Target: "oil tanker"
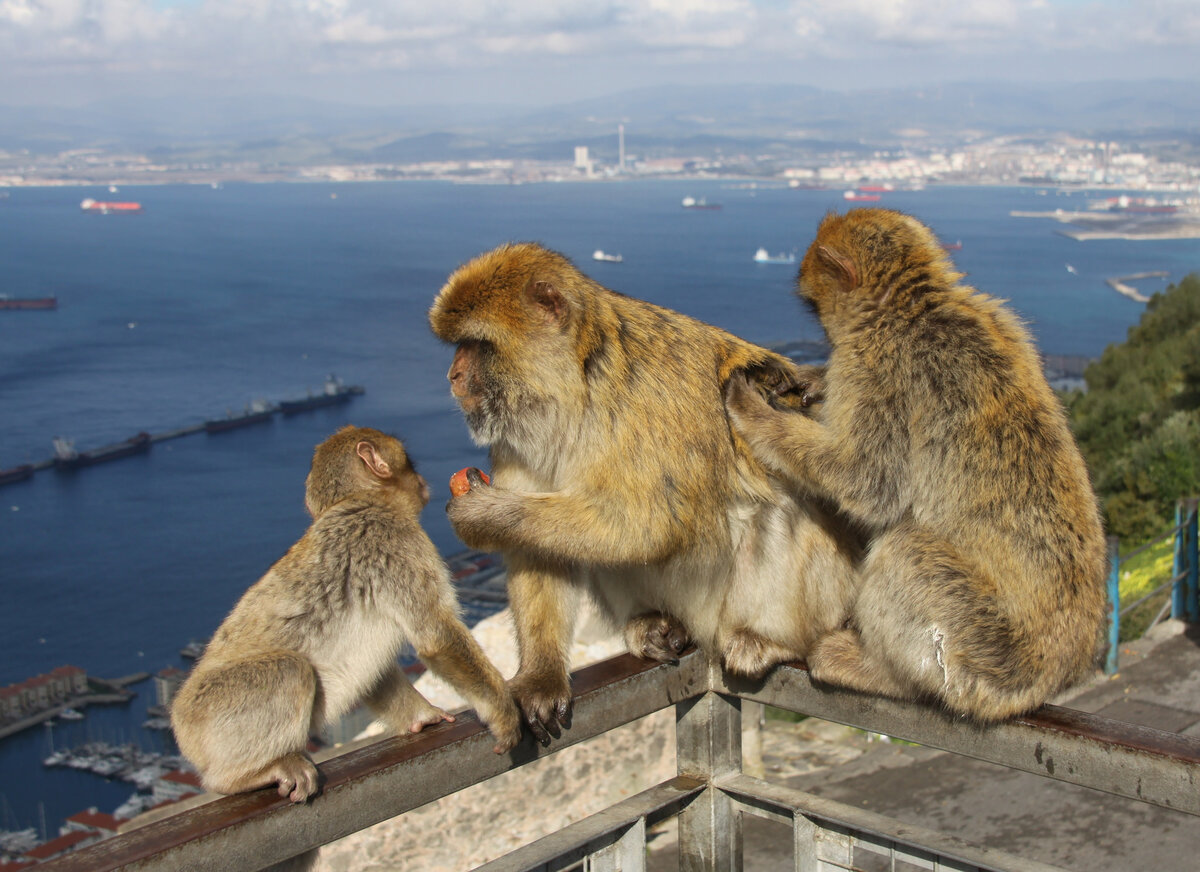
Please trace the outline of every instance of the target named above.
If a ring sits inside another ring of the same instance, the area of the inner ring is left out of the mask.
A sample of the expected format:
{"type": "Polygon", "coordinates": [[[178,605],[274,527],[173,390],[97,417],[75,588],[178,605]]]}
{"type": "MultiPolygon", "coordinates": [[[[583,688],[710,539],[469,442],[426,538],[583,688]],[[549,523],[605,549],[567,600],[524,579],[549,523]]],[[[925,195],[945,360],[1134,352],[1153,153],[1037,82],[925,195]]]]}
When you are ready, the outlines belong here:
{"type": "Polygon", "coordinates": [[[142,211],[141,203],[128,201],[98,201],[91,198],[86,198],[81,202],[80,207],[83,211],[105,214],[116,213],[134,213],[142,211]]]}

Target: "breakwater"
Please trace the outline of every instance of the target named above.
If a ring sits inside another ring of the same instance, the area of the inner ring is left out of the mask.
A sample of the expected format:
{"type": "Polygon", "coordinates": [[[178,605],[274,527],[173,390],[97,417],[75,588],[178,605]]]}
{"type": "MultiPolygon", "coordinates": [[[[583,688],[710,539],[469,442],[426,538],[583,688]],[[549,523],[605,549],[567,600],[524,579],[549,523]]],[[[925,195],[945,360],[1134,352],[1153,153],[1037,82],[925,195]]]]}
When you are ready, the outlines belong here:
{"type": "Polygon", "coordinates": [[[9,475],[0,477],[0,485],[24,480],[34,472],[52,468],[63,468],[72,470],[145,452],[153,444],[201,432],[216,434],[267,421],[276,414],[287,416],[308,410],[341,403],[364,393],[366,389],[357,385],[347,386],[331,375],[320,392],[274,404],[257,403],[241,413],[229,413],[225,418],[216,418],[158,433],[141,433],[124,441],[76,453],[71,442],[55,439],[56,456],[1,472],[9,475]]]}

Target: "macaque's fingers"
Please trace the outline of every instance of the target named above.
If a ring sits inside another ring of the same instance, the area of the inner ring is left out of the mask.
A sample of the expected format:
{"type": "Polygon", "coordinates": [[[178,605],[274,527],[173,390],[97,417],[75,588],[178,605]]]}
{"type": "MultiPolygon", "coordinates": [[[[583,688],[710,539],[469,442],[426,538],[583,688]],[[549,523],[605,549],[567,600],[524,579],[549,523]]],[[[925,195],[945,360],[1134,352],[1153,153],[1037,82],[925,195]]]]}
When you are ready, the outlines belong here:
{"type": "Polygon", "coordinates": [[[517,705],[535,737],[542,745],[548,745],[552,738],[560,737],[563,729],[569,727],[571,715],[571,701],[569,680],[547,675],[525,676],[518,674],[509,684],[517,705]]]}
{"type": "Polygon", "coordinates": [[[442,722],[446,722],[451,723],[455,722],[455,717],[439,708],[431,706],[429,711],[417,716],[411,723],[408,730],[412,733],[418,733],[426,726],[430,726],[442,722]]]}
{"type": "Polygon", "coordinates": [[[451,478],[449,484],[452,497],[459,497],[469,492],[474,488],[490,486],[490,477],[477,468],[471,467],[459,470],[451,478]]]}
{"type": "Polygon", "coordinates": [[[288,798],[294,803],[301,803],[319,791],[319,775],[314,763],[305,755],[298,752],[279,759],[273,766],[271,773],[272,778],[277,781],[277,791],[280,796],[288,798]]]}

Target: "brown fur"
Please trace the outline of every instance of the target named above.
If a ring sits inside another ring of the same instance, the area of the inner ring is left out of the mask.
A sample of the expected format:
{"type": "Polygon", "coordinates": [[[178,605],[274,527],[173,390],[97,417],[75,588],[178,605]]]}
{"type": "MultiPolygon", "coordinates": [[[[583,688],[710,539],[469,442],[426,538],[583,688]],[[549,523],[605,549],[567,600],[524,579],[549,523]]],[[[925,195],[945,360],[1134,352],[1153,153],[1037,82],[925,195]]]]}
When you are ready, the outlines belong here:
{"type": "Polygon", "coordinates": [[[483,254],[453,273],[431,307],[431,326],[440,339],[459,344],[448,376],[476,441],[490,446],[493,484],[454,498],[447,509],[457,534],[470,546],[504,551],[522,664],[512,686],[529,722],[542,737],[567,721],[570,698],[566,662],[578,593],[586,588],[625,633],[632,652],[661,659],[675,657],[690,638],[736,673],[759,675],[779,661],[803,656],[816,636],[842,622],[850,594],[853,541],[847,532],[809,500],[799,500],[753,458],[728,425],[721,390],[733,371],[748,370],[780,391],[807,379],[787,359],[673,311],[619,295],[586,278],[563,256],[534,244],[514,244],[483,254]]]}
{"type": "Polygon", "coordinates": [[[207,789],[229,794],[276,784],[280,794],[300,803],[318,790],[317,771],[305,752],[310,731],[364,701],[398,733],[454,718],[428,703],[411,685],[396,662],[405,639],[412,642],[422,660],[471,702],[497,739],[497,752],[513,748],[520,736],[520,718],[504,682],[460,620],[449,573],[417,519],[430,494],[399,441],[374,429],[346,427],[317,447],[307,482],[305,503],[315,519],[304,536],[249,589],[225,619],[171,705],[172,724],[181,752],[196,766],[207,789]]]}
{"type": "Polygon", "coordinates": [[[727,402],[734,421],[759,458],[796,484],[832,500],[873,532],[851,625],[822,639],[808,655],[810,672],[818,680],[900,698],[935,697],[953,711],[987,721],[1032,710],[1093,665],[1104,607],[1105,546],[1095,496],[1062,409],[1046,380],[1025,327],[999,302],[964,285],[931,231],[910,216],[868,208],[826,217],[801,265],[798,293],[814,307],[832,343],[820,420],[771,409],[744,380],[731,382],[727,402]]]}

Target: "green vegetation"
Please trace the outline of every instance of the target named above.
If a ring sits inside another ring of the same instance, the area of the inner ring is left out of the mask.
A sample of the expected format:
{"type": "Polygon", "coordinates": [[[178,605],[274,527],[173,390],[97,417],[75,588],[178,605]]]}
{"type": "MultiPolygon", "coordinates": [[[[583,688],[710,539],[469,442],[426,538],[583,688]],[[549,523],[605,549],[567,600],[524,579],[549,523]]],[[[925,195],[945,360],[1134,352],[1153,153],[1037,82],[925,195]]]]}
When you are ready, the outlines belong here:
{"type": "MultiPolygon", "coordinates": [[[[1124,607],[1149,593],[1173,578],[1174,538],[1170,538],[1151,547],[1121,565],[1119,584],[1121,602],[1124,607]]],[[[1119,627],[1119,641],[1124,642],[1141,637],[1172,595],[1172,588],[1167,588],[1122,616],[1119,627]]]]}
{"type": "Polygon", "coordinates": [[[1070,394],[1065,398],[1076,436],[1092,473],[1110,534],[1120,537],[1123,551],[1166,531],[1174,522],[1174,508],[1178,498],[1200,494],[1200,276],[1193,274],[1151,298],[1138,325],[1130,328],[1127,342],[1110,346],[1084,373],[1089,390],[1070,394]]]}

